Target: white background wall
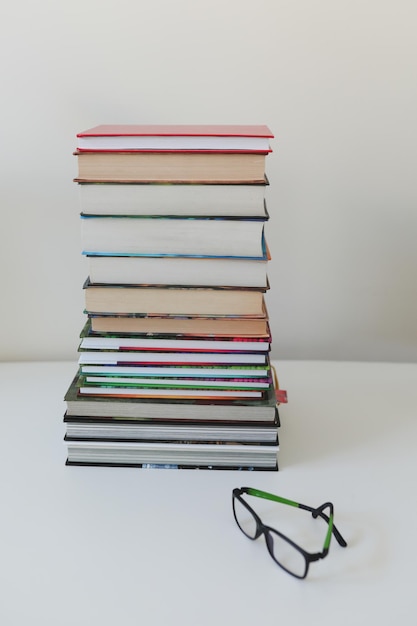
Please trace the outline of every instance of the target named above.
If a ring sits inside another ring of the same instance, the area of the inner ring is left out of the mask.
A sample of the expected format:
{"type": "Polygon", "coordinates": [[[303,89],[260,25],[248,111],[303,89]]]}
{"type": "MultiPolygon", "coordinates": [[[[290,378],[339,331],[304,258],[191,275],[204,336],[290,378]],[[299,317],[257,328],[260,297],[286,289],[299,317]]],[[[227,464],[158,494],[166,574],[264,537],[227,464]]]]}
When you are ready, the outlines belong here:
{"type": "Polygon", "coordinates": [[[84,322],[82,285],[87,267],[80,253],[78,204],[74,150],[76,133],[100,123],[267,123],[277,136],[266,164],[270,180],[268,240],[273,256],[269,270],[271,290],[268,296],[276,359],[285,358],[415,361],[417,356],[416,239],[417,229],[416,180],[417,42],[416,33],[417,3],[412,0],[74,0],[68,2],[23,0],[3,5],[0,29],[2,67],[0,145],[1,173],[1,289],[0,360],[75,359],[79,332],[84,322]]]}

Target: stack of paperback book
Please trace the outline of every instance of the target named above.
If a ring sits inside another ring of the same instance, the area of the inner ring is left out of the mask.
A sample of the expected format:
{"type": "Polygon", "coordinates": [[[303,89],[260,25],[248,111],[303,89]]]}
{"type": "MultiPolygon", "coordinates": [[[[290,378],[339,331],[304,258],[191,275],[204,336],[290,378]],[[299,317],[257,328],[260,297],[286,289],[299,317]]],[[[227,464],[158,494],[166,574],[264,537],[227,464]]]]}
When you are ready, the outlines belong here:
{"type": "Polygon", "coordinates": [[[109,126],[103,125],[77,134],[78,187],[80,191],[82,248],[88,262],[88,277],[84,285],[86,322],[79,347],[79,369],[66,395],[65,434],[69,465],[110,465],[144,467],[278,470],[278,402],[286,400],[285,392],[278,390],[269,358],[271,339],[265,299],[269,253],[263,230],[268,217],[265,199],[266,184],[265,163],[272,134],[266,126],[109,126]]]}

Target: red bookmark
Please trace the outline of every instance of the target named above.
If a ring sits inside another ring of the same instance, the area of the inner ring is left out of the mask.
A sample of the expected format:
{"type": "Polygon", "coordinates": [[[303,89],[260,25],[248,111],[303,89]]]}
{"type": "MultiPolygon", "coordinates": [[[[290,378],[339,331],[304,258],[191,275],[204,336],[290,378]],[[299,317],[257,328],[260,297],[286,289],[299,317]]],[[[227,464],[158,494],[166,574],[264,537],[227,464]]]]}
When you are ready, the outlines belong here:
{"type": "Polygon", "coordinates": [[[278,404],[281,403],[287,403],[287,392],[284,390],[280,389],[276,389],[275,392],[276,396],[276,400],[278,404]]]}

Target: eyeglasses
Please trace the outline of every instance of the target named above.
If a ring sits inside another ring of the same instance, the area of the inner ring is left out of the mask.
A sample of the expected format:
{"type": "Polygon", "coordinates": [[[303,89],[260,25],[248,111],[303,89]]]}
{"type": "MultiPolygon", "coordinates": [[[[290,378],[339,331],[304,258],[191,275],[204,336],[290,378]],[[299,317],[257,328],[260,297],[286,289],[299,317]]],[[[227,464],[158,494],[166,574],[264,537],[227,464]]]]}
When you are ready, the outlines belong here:
{"type": "Polygon", "coordinates": [[[235,520],[241,531],[249,538],[254,540],[264,535],[268,551],[275,562],[288,573],[300,579],[304,579],[307,575],[310,563],[326,557],[328,553],[332,534],[334,535],[340,546],[346,547],[347,543],[333,523],[334,509],[332,502],[327,502],[316,508],[311,507],[253,488],[243,487],[234,489],[232,501],[235,520]],[[314,519],[319,517],[326,522],[327,530],[322,551],[315,553],[308,552],[299,546],[279,531],[262,523],[260,518],[243,498],[242,494],[258,497],[284,504],[311,512],[314,519]],[[328,508],[328,514],[324,512],[328,508]]]}

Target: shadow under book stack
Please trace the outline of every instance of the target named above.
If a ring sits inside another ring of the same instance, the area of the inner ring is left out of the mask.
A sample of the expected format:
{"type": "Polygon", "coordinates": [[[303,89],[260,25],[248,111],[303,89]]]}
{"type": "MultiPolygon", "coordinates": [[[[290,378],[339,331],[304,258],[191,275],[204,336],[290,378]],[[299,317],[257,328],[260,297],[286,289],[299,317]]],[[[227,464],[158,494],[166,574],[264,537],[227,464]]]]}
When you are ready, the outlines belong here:
{"type": "Polygon", "coordinates": [[[265,166],[272,136],[267,126],[104,126],[78,133],[77,155],[83,254],[87,256],[89,275],[84,286],[86,322],[79,347],[79,369],[66,395],[65,434],[69,465],[132,466],[145,468],[278,470],[278,401],[286,401],[285,392],[279,391],[270,361],[271,338],[266,305],[268,249],[263,228],[268,217],[265,199],[266,179],[265,166]]]}

